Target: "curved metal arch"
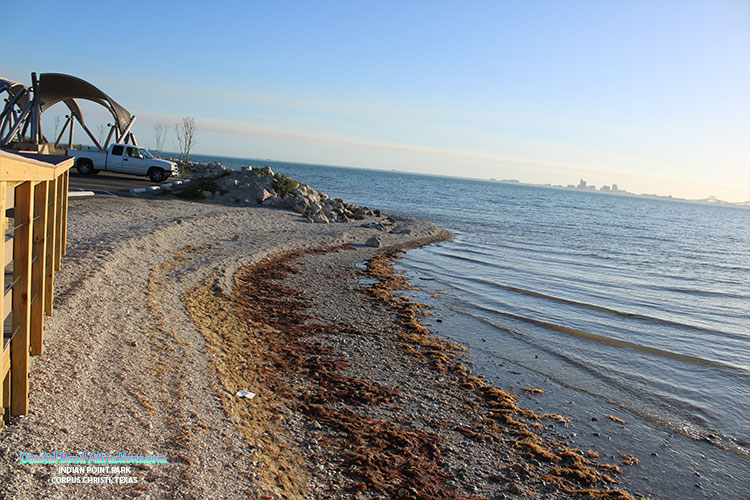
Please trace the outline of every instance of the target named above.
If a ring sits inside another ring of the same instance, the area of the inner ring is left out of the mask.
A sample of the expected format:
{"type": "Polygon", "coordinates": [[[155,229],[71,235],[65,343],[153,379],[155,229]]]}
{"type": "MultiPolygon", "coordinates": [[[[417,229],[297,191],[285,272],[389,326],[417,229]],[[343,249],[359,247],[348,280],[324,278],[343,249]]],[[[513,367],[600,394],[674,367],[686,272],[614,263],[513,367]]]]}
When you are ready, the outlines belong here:
{"type": "Polygon", "coordinates": [[[7,97],[0,113],[0,146],[5,146],[12,142],[40,145],[48,142],[42,133],[41,113],[62,101],[70,111],[62,130],[54,143],[55,148],[59,143],[65,131],[69,130],[69,144],[72,145],[74,121],[77,121],[95,145],[100,148],[102,147],[85,124],[83,114],[76,99],[86,99],[105,107],[115,119],[104,147],[106,147],[113,135],[117,141],[137,143],[131,131],[135,118],[123,107],[98,88],[86,81],[70,75],[55,73],[45,73],[38,76],[32,72],[32,87],[27,87],[10,79],[0,78],[0,96],[7,92],[7,97]],[[30,129],[30,136],[25,135],[30,129]]]}
{"type": "Polygon", "coordinates": [[[7,93],[3,107],[0,113],[0,144],[4,144],[12,137],[20,133],[24,133],[22,126],[24,121],[30,113],[32,108],[29,88],[18,82],[0,77],[0,96],[7,93]]]}
{"type": "MultiPolygon", "coordinates": [[[[44,73],[39,76],[38,94],[36,98],[40,104],[40,108],[42,112],[61,101],[65,101],[72,113],[76,113],[67,102],[77,98],[90,100],[103,106],[108,109],[115,119],[118,129],[121,133],[128,128],[132,117],[127,110],[95,86],[79,78],[69,75],[54,73],[44,73]]],[[[80,108],[77,112],[80,116],[80,108]]]]}
{"type": "Polygon", "coordinates": [[[16,103],[19,108],[23,108],[27,104],[29,99],[28,88],[24,85],[18,82],[0,77],[0,93],[5,92],[9,93],[9,101],[12,100],[21,94],[16,103]]]}

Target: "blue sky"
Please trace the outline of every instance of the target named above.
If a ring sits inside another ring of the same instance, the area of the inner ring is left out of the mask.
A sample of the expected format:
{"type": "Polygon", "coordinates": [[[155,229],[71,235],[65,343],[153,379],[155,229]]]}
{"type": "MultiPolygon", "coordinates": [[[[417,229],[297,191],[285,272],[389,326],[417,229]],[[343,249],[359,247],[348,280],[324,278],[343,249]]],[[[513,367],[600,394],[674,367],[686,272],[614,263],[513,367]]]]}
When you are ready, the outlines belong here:
{"type": "MultiPolygon", "coordinates": [[[[575,184],[582,177],[596,185],[616,183],[627,190],[696,198],[714,195],[730,201],[750,200],[750,4],[747,0],[653,1],[408,2],[211,2],[128,2],[125,7],[107,2],[35,2],[38,17],[17,1],[2,8],[7,20],[0,35],[3,52],[0,76],[29,84],[31,71],[68,73],[90,81],[139,117],[134,130],[141,145],[154,145],[154,123],[174,124],[183,116],[194,116],[199,130],[195,152],[487,178],[512,178],[531,183],[575,184]]],[[[52,136],[52,115],[66,112],[60,104],[46,113],[45,124],[52,136]]],[[[93,105],[85,109],[92,124],[107,118],[93,105]]]]}

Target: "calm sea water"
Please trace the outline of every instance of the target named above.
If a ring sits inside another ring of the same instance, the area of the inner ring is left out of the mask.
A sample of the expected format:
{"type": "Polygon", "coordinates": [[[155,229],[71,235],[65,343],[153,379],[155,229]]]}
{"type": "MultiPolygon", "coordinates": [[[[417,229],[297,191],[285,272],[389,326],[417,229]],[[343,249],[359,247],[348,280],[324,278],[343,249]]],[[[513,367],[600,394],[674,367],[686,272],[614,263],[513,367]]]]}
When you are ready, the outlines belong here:
{"type": "Polygon", "coordinates": [[[453,241],[409,252],[402,265],[421,280],[419,284],[439,293],[441,305],[473,326],[451,334],[471,344],[480,341],[490,370],[510,361],[574,389],[604,399],[655,424],[746,458],[750,449],[750,210],[746,209],[499,183],[378,171],[245,160],[220,159],[228,167],[267,165],[333,195],[361,205],[425,219],[457,233],[453,241]]]}

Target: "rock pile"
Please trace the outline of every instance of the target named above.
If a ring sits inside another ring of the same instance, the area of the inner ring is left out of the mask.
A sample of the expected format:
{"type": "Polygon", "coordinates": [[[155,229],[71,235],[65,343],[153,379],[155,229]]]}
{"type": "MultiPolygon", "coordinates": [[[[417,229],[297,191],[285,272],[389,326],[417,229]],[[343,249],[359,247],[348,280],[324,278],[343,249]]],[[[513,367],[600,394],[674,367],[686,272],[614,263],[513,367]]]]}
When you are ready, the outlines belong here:
{"type": "Polygon", "coordinates": [[[170,161],[174,161],[183,168],[189,169],[192,177],[196,178],[220,175],[230,170],[219,162],[184,162],[176,158],[164,158],[170,161]]]}
{"type": "Polygon", "coordinates": [[[301,214],[310,222],[322,223],[337,222],[349,222],[353,220],[363,220],[369,216],[381,217],[379,209],[374,211],[366,207],[360,207],[354,204],[349,204],[338,198],[334,199],[330,198],[327,194],[313,190],[310,186],[302,185],[298,193],[293,200],[292,209],[301,214]]]}
{"type": "Polygon", "coordinates": [[[363,224],[367,227],[377,228],[388,232],[395,224],[395,219],[383,217],[380,211],[347,203],[338,198],[334,199],[325,193],[314,189],[306,184],[302,184],[282,174],[274,173],[270,167],[258,168],[249,166],[239,171],[235,171],[217,179],[215,183],[219,191],[214,193],[209,193],[208,197],[230,204],[260,204],[273,207],[291,209],[300,214],[309,222],[318,223],[347,222],[364,220],[368,217],[378,217],[380,221],[363,224]]]}

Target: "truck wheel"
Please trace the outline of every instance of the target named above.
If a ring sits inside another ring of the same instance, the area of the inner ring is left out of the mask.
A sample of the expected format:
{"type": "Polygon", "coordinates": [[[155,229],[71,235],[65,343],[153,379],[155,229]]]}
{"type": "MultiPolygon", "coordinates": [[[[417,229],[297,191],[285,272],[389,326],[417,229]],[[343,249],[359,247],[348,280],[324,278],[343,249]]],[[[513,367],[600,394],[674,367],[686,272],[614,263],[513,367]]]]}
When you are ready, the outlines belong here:
{"type": "Polygon", "coordinates": [[[148,171],[148,175],[151,181],[157,183],[161,183],[166,177],[166,173],[160,168],[153,167],[148,171]]]}
{"type": "Polygon", "coordinates": [[[78,159],[76,165],[77,171],[81,174],[85,175],[89,175],[93,173],[94,169],[91,160],[87,159],[78,159]]]}

